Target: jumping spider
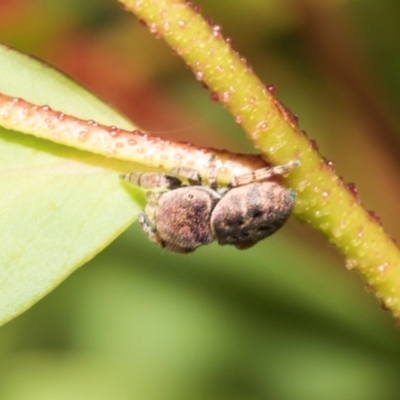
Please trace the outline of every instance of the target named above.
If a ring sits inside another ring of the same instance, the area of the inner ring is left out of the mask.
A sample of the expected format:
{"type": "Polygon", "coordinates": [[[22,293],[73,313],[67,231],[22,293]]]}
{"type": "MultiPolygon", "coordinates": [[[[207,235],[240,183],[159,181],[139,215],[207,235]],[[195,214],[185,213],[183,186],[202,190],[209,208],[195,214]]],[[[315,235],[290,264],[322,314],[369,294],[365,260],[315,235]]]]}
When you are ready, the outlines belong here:
{"type": "Polygon", "coordinates": [[[295,193],[275,182],[266,180],[275,175],[283,174],[298,166],[298,160],[285,165],[262,168],[233,178],[229,185],[221,190],[217,186],[215,172],[210,173],[207,186],[203,185],[201,177],[195,169],[183,167],[173,169],[170,174],[150,172],[122,174],[122,179],[147,190],[147,203],[145,213],[139,214],[139,220],[144,232],[152,242],[172,252],[187,253],[194,251],[199,246],[208,244],[215,240],[221,245],[233,245],[239,249],[246,249],[278,230],[288,218],[294,205],[295,193]],[[184,178],[185,183],[179,177],[184,178]]]}

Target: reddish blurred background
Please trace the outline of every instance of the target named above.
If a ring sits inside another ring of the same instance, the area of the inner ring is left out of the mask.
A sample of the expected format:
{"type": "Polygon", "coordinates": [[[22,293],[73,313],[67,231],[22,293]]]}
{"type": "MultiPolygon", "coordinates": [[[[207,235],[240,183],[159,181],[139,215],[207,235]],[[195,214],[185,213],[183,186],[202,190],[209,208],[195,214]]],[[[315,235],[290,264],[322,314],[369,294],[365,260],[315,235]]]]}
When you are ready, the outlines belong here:
{"type": "MultiPolygon", "coordinates": [[[[316,233],[292,220],[281,233],[246,253],[211,246],[187,257],[164,254],[147,243],[136,226],[31,310],[0,329],[0,369],[0,395],[2,399],[123,399],[212,399],[398,399],[400,358],[399,334],[391,318],[380,310],[376,300],[364,291],[361,279],[345,270],[343,259],[316,233]]],[[[198,0],[204,16],[213,18],[265,83],[277,86],[277,96],[299,116],[301,126],[318,145],[323,156],[334,161],[337,173],[355,184],[364,205],[378,214],[387,232],[395,239],[400,240],[399,208],[400,188],[400,136],[398,112],[400,105],[400,3],[396,0],[279,0],[222,2],[198,0]]],[[[160,136],[243,152],[253,152],[251,145],[220,104],[211,101],[210,96],[178,57],[114,0],[0,0],[0,41],[39,58],[64,71],[149,132],[160,136]]]]}

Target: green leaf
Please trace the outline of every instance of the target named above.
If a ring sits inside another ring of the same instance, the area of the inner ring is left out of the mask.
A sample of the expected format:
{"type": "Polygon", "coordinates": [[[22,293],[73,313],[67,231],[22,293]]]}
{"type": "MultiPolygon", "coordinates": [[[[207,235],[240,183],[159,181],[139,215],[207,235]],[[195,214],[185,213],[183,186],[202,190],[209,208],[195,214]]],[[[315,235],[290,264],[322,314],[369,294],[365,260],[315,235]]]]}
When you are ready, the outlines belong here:
{"type": "MultiPolygon", "coordinates": [[[[77,268],[95,255],[133,222],[143,200],[140,192],[134,189],[128,192],[119,179],[119,173],[135,169],[135,165],[105,158],[4,129],[0,129],[0,218],[3,234],[0,243],[0,325],[22,312],[50,291],[77,268]]],[[[7,47],[0,46],[0,92],[12,96],[19,97],[39,105],[48,105],[54,109],[82,118],[95,120],[104,124],[130,129],[135,129],[127,120],[70,79],[47,65],[7,47]]]]}

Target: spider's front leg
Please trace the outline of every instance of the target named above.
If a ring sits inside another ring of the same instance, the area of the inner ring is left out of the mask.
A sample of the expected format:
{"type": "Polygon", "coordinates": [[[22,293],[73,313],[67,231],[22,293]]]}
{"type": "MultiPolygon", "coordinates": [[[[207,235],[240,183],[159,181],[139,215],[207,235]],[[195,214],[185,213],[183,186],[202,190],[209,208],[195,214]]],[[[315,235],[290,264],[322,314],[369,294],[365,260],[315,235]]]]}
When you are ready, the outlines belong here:
{"type": "Polygon", "coordinates": [[[234,187],[246,185],[253,182],[262,181],[266,180],[272,177],[277,175],[281,175],[285,174],[295,168],[300,167],[300,161],[295,160],[283,165],[270,166],[263,168],[241,175],[234,177],[231,182],[230,187],[234,187]]]}
{"type": "Polygon", "coordinates": [[[121,175],[122,179],[134,185],[139,186],[145,189],[163,189],[170,190],[178,188],[182,186],[182,182],[177,176],[154,172],[134,172],[130,173],[126,173],[121,175]]]}
{"type": "MultiPolygon", "coordinates": [[[[171,170],[171,175],[178,177],[182,177],[185,178],[190,186],[203,186],[203,181],[199,173],[196,169],[188,167],[178,167],[171,170]]],[[[217,170],[212,161],[208,169],[207,182],[207,186],[214,190],[216,190],[218,186],[217,181],[217,170]]]]}
{"type": "Polygon", "coordinates": [[[177,167],[173,169],[172,168],[171,174],[172,176],[177,177],[181,177],[185,178],[190,186],[198,186],[202,185],[202,179],[199,173],[196,169],[188,167],[177,167]]]}

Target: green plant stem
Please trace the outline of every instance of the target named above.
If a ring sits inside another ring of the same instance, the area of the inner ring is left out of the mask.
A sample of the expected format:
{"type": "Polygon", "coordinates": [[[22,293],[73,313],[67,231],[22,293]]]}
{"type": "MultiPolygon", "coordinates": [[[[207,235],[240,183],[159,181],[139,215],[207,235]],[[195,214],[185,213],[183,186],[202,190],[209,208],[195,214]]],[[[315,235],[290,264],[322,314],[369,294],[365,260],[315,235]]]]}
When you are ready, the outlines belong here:
{"type": "Polygon", "coordinates": [[[224,184],[230,182],[232,175],[237,176],[251,171],[255,169],[265,167],[266,163],[257,155],[236,154],[228,151],[201,147],[190,144],[163,139],[148,135],[138,130],[128,131],[112,126],[105,126],[94,121],[84,120],[52,109],[48,106],[40,106],[30,103],[23,99],[13,97],[0,93],[0,126],[45,139],[81,150],[139,164],[144,167],[169,171],[173,168],[180,166],[189,166],[198,170],[205,178],[211,163],[218,169],[218,176],[224,184]]]}
{"type": "Polygon", "coordinates": [[[213,93],[213,96],[223,103],[246,132],[256,148],[269,160],[276,164],[283,164],[294,159],[301,160],[301,167],[290,174],[286,181],[298,194],[294,213],[298,219],[309,224],[320,232],[345,255],[347,268],[358,270],[382,302],[385,308],[390,309],[396,318],[400,318],[400,256],[399,249],[385,233],[377,219],[362,207],[356,193],[334,174],[332,165],[321,157],[316,147],[299,128],[296,119],[291,112],[279,103],[273,95],[255,75],[245,60],[240,57],[223,38],[219,26],[213,26],[205,21],[199,13],[182,0],[119,0],[126,9],[133,12],[148,25],[149,29],[158,37],[163,37],[176,53],[181,56],[191,68],[198,80],[203,81],[213,93]]]}

